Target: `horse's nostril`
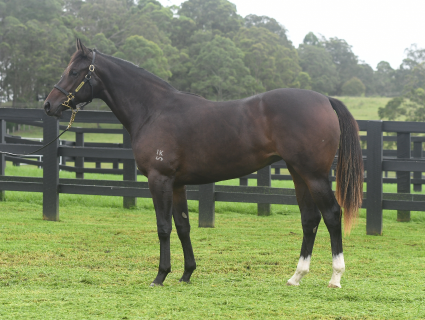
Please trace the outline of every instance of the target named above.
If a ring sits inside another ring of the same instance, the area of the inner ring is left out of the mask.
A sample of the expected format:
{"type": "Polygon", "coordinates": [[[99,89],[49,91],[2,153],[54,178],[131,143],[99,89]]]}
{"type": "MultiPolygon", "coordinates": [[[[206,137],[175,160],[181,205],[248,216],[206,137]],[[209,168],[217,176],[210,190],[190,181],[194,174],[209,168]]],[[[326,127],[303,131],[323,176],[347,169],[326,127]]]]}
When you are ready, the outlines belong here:
{"type": "Polygon", "coordinates": [[[45,102],[44,107],[45,111],[48,112],[50,111],[50,107],[51,107],[49,102],[47,102],[49,101],[45,102]]]}

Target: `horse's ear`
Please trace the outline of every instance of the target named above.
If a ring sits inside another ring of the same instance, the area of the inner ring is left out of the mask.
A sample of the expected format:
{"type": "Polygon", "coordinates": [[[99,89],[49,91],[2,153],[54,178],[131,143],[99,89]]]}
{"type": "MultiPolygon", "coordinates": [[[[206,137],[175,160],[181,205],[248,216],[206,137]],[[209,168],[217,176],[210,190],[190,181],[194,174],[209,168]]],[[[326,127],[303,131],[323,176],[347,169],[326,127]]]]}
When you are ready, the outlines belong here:
{"type": "Polygon", "coordinates": [[[84,56],[87,56],[91,51],[83,45],[80,39],[78,38],[77,37],[76,44],[76,48],[78,51],[82,51],[84,56]]]}

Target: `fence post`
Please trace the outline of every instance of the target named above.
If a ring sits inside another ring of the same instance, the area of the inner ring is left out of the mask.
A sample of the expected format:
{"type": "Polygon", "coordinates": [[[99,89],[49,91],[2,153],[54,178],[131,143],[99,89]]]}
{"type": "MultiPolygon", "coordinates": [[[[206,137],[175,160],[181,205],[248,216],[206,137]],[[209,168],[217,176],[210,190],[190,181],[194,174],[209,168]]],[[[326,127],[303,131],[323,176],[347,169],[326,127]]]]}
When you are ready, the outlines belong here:
{"type": "MultiPolygon", "coordinates": [[[[257,186],[264,186],[271,187],[271,166],[269,165],[257,171],[257,186]]],[[[268,203],[259,203],[258,202],[257,207],[258,216],[266,216],[270,215],[270,209],[271,205],[268,203]]]]}
{"type": "MultiPolygon", "coordinates": [[[[0,143],[3,144],[5,143],[6,129],[6,121],[2,119],[0,119],[0,143]]],[[[5,156],[4,154],[0,154],[0,175],[5,175],[5,167],[6,165],[5,156]]],[[[5,192],[4,190],[0,190],[0,201],[4,201],[5,199],[5,192]]]]}
{"type": "Polygon", "coordinates": [[[245,178],[243,177],[239,179],[240,181],[240,186],[248,186],[248,178],[245,178]]]}
{"type": "MultiPolygon", "coordinates": [[[[75,167],[79,168],[83,171],[79,172],[77,170],[76,174],[76,178],[83,179],[84,179],[84,174],[83,170],[84,166],[84,157],[76,157],[75,160],[75,167]]],[[[77,131],[76,134],[76,146],[79,147],[84,147],[84,132],[77,131]]]]}
{"type": "MultiPolygon", "coordinates": [[[[59,140],[56,140],[44,149],[43,156],[43,220],[59,221],[59,195],[58,191],[59,179],[59,159],[58,152],[59,140]]],[[[43,115],[43,145],[55,139],[59,134],[59,122],[56,118],[45,115],[43,115]]]]}
{"type": "MultiPolygon", "coordinates": [[[[123,180],[133,181],[137,181],[137,169],[136,164],[134,159],[124,159],[123,162],[123,180]]],[[[137,198],[135,197],[130,197],[124,196],[123,199],[123,206],[124,208],[128,208],[135,207],[137,202],[137,198]]],[[[131,138],[129,134],[126,130],[124,130],[123,135],[123,148],[132,148],[131,143],[131,138]]]]}
{"type": "Polygon", "coordinates": [[[209,227],[213,228],[215,225],[215,183],[199,185],[199,227],[205,227],[203,228],[209,227]]]}
{"type": "MultiPolygon", "coordinates": [[[[418,159],[422,158],[422,141],[415,141],[414,144],[413,153],[413,157],[418,159]]],[[[416,183],[413,185],[414,191],[418,192],[422,191],[422,183],[416,183]]],[[[422,179],[422,172],[414,172],[413,174],[413,178],[416,179],[422,179]]]]}
{"type": "Polygon", "coordinates": [[[382,208],[383,192],[382,188],[383,180],[382,176],[383,144],[382,121],[368,121],[367,126],[367,204],[366,227],[366,231],[367,235],[382,235],[382,208]]]}
{"type": "MultiPolygon", "coordinates": [[[[405,133],[397,132],[397,158],[411,158],[411,133],[405,133]]],[[[410,193],[410,185],[411,183],[410,172],[403,171],[399,171],[397,174],[397,193],[410,193]]],[[[402,222],[406,222],[410,221],[410,211],[398,210],[397,213],[397,221],[402,222]]]]}

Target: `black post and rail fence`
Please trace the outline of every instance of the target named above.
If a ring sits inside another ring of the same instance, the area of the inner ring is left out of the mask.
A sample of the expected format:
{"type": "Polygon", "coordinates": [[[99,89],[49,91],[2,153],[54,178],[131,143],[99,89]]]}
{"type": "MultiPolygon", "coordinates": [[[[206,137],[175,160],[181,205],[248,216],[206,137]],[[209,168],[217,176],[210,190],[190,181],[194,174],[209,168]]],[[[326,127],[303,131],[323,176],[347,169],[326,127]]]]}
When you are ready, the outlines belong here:
{"type": "MultiPolygon", "coordinates": [[[[136,181],[138,174],[132,151],[128,133],[122,129],[82,128],[75,126],[69,130],[75,133],[75,141],[57,141],[41,151],[36,155],[19,158],[0,155],[0,200],[4,199],[6,191],[43,192],[43,219],[55,221],[59,220],[59,197],[61,193],[73,194],[123,196],[123,206],[127,208],[135,206],[137,197],[146,198],[151,197],[147,182],[136,181]],[[12,161],[15,165],[30,164],[43,168],[43,178],[29,177],[5,176],[6,161],[12,161]],[[123,143],[89,143],[84,141],[84,133],[122,134],[123,143]],[[123,181],[84,179],[84,173],[98,173],[119,174],[123,176],[123,181]],[[59,179],[59,170],[75,172],[76,179],[59,179]],[[102,168],[101,163],[113,163],[113,168],[102,168]],[[84,166],[88,162],[97,163],[95,168],[84,166]],[[73,162],[74,166],[67,165],[67,162],[73,162]]],[[[365,171],[365,188],[363,206],[366,210],[366,234],[382,234],[383,226],[383,210],[397,210],[397,221],[410,221],[410,211],[425,211],[425,194],[411,193],[412,186],[415,192],[420,192],[425,181],[421,176],[425,169],[425,161],[422,157],[422,147],[425,137],[411,135],[425,133],[425,123],[384,121],[358,121],[361,132],[361,139],[366,146],[363,150],[363,156],[365,171]],[[383,186],[388,183],[397,184],[397,193],[383,193],[383,186]],[[384,141],[394,141],[398,149],[384,149],[384,141]],[[396,176],[388,177],[387,172],[396,172],[396,176]],[[384,133],[394,133],[394,136],[384,136],[384,133]]],[[[287,168],[284,161],[279,161],[252,174],[240,178],[238,186],[211,184],[195,186],[187,186],[187,199],[199,201],[199,227],[215,227],[215,201],[257,203],[259,215],[270,215],[270,204],[296,205],[295,189],[271,187],[271,180],[291,180],[290,175],[280,170],[287,168]],[[249,179],[255,179],[257,186],[248,186],[249,179]]],[[[0,108],[0,151],[26,154],[36,150],[46,143],[56,138],[64,126],[56,119],[45,115],[42,109],[22,109],[0,108]],[[43,141],[37,141],[6,135],[6,122],[20,123],[43,128],[43,141]]],[[[95,123],[120,124],[112,112],[92,111],[78,112],[77,123],[95,123]]],[[[68,123],[70,116],[70,112],[64,112],[63,122],[68,123]]],[[[333,167],[330,174],[330,182],[335,180],[333,167]]]]}

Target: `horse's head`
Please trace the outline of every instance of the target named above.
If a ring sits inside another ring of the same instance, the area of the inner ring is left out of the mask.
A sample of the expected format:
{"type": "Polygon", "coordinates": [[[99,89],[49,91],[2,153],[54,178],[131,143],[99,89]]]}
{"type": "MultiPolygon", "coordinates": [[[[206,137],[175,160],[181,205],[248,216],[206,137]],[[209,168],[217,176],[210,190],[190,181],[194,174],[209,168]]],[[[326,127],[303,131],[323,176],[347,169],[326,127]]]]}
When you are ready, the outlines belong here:
{"type": "Polygon", "coordinates": [[[90,102],[93,98],[93,82],[94,60],[95,52],[87,48],[81,43],[80,39],[77,39],[77,50],[73,55],[67,67],[62,74],[61,78],[57,84],[47,97],[44,103],[44,108],[47,115],[51,116],[60,117],[63,111],[68,108],[75,109],[78,104],[86,102],[90,102]],[[86,81],[90,84],[85,85],[86,81]]]}

